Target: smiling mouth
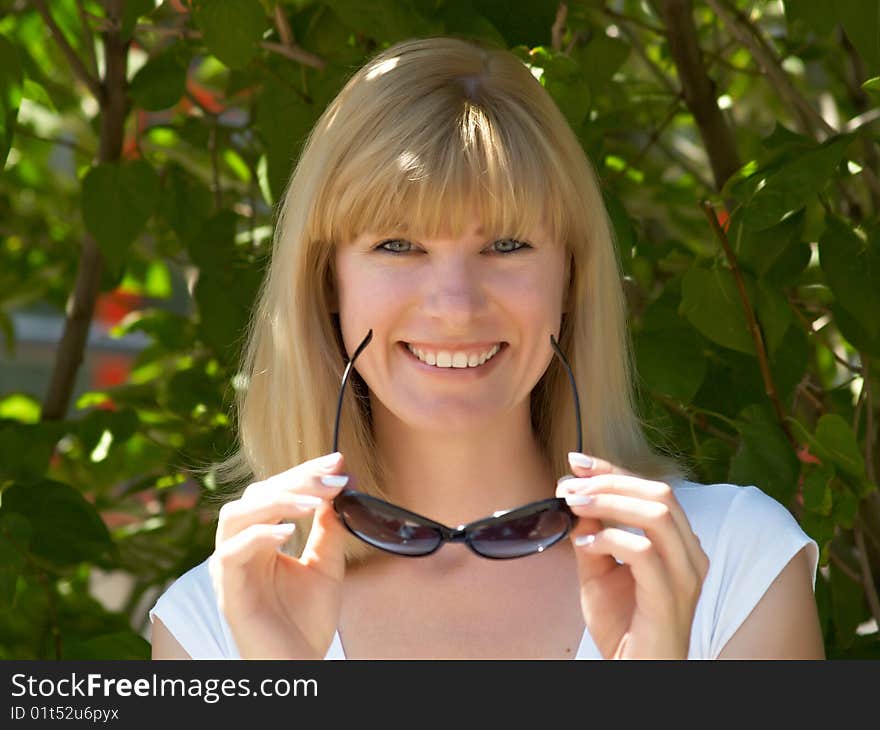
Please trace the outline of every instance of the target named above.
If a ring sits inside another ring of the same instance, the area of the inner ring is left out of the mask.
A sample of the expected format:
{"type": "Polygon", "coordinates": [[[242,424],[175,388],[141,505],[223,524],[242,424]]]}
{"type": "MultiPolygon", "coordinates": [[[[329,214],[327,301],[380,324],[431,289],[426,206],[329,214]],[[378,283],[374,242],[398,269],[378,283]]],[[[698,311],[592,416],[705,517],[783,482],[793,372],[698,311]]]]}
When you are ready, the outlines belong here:
{"type": "Polygon", "coordinates": [[[507,343],[501,342],[480,353],[466,353],[447,350],[425,351],[415,347],[409,343],[401,342],[411,355],[427,366],[433,367],[439,370],[469,370],[478,369],[493,359],[506,348],[507,343]]]}

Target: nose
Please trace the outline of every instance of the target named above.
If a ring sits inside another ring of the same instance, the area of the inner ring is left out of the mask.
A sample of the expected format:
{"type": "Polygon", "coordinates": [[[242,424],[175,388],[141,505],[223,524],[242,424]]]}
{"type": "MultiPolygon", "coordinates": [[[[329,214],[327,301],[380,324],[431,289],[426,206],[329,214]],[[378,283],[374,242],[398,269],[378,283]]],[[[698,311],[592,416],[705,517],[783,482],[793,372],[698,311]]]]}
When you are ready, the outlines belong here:
{"type": "Polygon", "coordinates": [[[427,316],[443,321],[451,327],[465,328],[479,315],[484,312],[487,306],[487,299],[484,283],[478,273],[464,261],[447,261],[432,268],[422,301],[422,309],[427,316]]]}

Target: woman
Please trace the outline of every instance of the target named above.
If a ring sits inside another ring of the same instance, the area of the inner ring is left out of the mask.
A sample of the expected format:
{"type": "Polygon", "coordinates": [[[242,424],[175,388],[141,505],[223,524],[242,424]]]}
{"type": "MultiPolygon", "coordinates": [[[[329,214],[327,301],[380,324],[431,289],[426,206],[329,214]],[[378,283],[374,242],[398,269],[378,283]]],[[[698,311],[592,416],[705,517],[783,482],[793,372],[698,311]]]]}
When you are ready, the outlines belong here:
{"type": "Polygon", "coordinates": [[[272,262],[255,310],[243,370],[250,380],[238,403],[240,450],[223,466],[227,478],[250,486],[220,510],[214,555],[179,579],[152,609],[154,657],[337,658],[607,658],[824,657],[813,593],[819,550],[785,508],[755,487],[694,484],[673,461],[650,450],[634,411],[624,298],[610,226],[592,168],[564,117],[526,66],[509,52],[451,38],[405,41],[381,53],[358,71],[324,112],[307,141],[280,207],[272,262]],[[351,381],[336,406],[344,371],[351,381]],[[487,516],[527,505],[512,516],[487,516]]]}

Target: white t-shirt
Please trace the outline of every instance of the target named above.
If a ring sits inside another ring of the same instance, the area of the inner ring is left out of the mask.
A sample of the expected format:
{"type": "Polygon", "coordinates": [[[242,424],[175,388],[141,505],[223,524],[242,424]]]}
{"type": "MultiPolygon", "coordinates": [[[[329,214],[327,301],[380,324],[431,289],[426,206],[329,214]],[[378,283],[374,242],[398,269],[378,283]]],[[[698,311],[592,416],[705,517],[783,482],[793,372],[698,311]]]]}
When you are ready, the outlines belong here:
{"type": "MultiPolygon", "coordinates": [[[[817,544],[803,530],[785,507],[756,487],[725,484],[704,485],[680,480],[671,483],[675,494],[710,561],[710,565],[696,609],[692,627],[688,659],[714,659],[748,616],[774,580],[797,552],[806,545],[811,562],[814,591],[819,557],[817,544]]],[[[150,612],[150,619],[159,618],[187,653],[194,659],[240,659],[229,627],[218,606],[205,560],[177,579],[158,600],[150,612]]],[[[588,632],[584,632],[575,659],[598,659],[602,657],[588,632]]],[[[344,648],[336,631],[325,659],[345,659],[344,648]]]]}

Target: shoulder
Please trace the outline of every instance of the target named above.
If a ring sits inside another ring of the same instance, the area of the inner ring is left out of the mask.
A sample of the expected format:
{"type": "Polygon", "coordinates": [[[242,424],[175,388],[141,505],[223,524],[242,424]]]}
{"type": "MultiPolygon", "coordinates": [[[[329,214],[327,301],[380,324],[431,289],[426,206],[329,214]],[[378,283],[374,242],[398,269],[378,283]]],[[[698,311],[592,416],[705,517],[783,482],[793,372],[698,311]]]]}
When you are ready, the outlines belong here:
{"type": "Polygon", "coordinates": [[[748,535],[758,539],[762,546],[798,543],[800,548],[810,540],[788,508],[756,486],[724,483],[702,484],[685,480],[674,480],[670,485],[692,528],[699,538],[703,548],[711,558],[713,553],[726,553],[738,547],[740,552],[747,548],[743,539],[748,535]]]}
{"type": "Polygon", "coordinates": [[[818,545],[800,526],[788,508],[755,485],[744,486],[724,483],[707,485],[681,480],[670,483],[675,495],[709,559],[710,565],[698,606],[692,639],[692,651],[709,659],[717,656],[795,556],[803,551],[808,562],[814,588],[819,560],[818,545]]]}
{"type": "Polygon", "coordinates": [[[238,653],[229,628],[219,608],[213,588],[208,567],[208,558],[179,577],[159,598],[148,614],[152,623],[157,617],[192,659],[237,658],[238,653]]]}

